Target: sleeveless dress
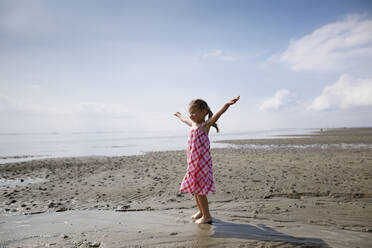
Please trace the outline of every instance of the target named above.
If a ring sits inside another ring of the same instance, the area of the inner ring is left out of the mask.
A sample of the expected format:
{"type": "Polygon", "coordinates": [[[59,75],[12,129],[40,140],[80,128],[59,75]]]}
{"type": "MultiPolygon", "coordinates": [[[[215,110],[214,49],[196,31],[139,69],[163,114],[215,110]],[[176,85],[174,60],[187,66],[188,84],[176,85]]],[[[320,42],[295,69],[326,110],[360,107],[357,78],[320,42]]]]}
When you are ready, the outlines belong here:
{"type": "Polygon", "coordinates": [[[215,186],[213,178],[212,161],[210,151],[210,142],[208,136],[205,132],[200,129],[201,125],[195,129],[191,129],[190,132],[187,143],[187,159],[188,165],[186,174],[183,179],[181,185],[180,191],[193,194],[206,195],[215,192],[215,186]]]}

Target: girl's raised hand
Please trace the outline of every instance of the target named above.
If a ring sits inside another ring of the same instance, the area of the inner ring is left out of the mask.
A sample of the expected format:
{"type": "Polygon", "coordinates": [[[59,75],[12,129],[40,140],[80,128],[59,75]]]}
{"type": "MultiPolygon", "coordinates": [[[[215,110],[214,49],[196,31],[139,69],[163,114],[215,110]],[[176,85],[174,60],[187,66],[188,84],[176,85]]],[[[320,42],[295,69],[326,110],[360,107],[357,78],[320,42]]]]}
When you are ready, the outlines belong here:
{"type": "Polygon", "coordinates": [[[228,105],[232,105],[236,103],[240,98],[240,96],[237,97],[227,102],[228,105]]]}
{"type": "Polygon", "coordinates": [[[185,117],[179,112],[177,112],[173,114],[177,117],[183,122],[190,126],[192,126],[193,122],[192,124],[192,121],[185,117]]]}

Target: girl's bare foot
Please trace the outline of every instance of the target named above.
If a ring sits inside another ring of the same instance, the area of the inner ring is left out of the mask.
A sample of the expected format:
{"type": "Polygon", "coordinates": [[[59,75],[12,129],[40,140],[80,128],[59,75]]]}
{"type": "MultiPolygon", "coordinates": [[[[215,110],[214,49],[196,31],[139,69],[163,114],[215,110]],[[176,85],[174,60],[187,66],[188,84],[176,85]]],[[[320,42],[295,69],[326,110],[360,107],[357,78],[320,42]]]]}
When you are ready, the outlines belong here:
{"type": "Polygon", "coordinates": [[[199,224],[212,224],[212,219],[211,217],[207,218],[203,217],[199,219],[194,223],[199,224]]]}
{"type": "Polygon", "coordinates": [[[192,220],[197,220],[201,218],[202,217],[202,213],[200,211],[198,212],[192,216],[191,217],[192,220]]]}

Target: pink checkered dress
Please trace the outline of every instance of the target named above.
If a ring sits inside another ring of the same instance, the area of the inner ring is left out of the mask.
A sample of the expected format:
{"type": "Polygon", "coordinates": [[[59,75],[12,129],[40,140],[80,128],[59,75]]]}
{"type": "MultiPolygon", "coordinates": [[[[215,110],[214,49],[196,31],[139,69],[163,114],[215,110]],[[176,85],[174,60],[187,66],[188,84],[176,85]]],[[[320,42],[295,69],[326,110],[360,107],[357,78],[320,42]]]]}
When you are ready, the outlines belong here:
{"type": "Polygon", "coordinates": [[[215,187],[213,177],[212,165],[212,161],[210,151],[210,142],[208,136],[204,131],[200,130],[200,125],[198,128],[190,130],[190,134],[187,143],[187,158],[188,166],[186,174],[182,181],[180,190],[183,192],[202,195],[206,195],[215,191],[215,187]]]}

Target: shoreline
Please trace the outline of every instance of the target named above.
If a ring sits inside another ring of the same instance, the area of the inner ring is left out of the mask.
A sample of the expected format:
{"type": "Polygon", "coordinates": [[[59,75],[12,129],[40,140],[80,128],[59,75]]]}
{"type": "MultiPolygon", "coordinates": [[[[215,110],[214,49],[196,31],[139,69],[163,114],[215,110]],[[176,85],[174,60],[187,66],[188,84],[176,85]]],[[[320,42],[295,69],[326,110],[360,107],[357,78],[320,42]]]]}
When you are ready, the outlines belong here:
{"type": "MultiPolygon", "coordinates": [[[[212,153],[216,193],[209,196],[210,207],[213,217],[239,223],[244,222],[268,221],[280,223],[295,223],[300,227],[309,224],[338,231],[345,230],[361,233],[372,233],[372,148],[339,148],[335,147],[324,149],[317,147],[307,148],[253,149],[241,148],[213,148],[212,153]]],[[[0,186],[0,219],[26,214],[33,218],[42,213],[55,213],[85,210],[99,210],[120,211],[124,214],[140,210],[144,213],[158,211],[165,213],[176,211],[195,212],[195,203],[192,195],[179,193],[179,187],[187,167],[185,150],[178,151],[150,152],[143,155],[110,157],[98,156],[44,159],[0,165],[0,177],[16,185],[0,186]],[[17,180],[23,180],[22,184],[17,186],[17,180]]],[[[307,138],[314,142],[337,136],[338,141],[359,142],[362,138],[366,144],[372,137],[372,128],[362,133],[355,130],[342,130],[335,135],[326,132],[307,138]]],[[[282,143],[301,142],[296,138],[280,138],[282,143]]],[[[238,141],[243,145],[253,140],[238,141]]]]}
{"type": "MultiPolygon", "coordinates": [[[[50,137],[46,134],[42,134],[33,135],[31,139],[25,134],[21,134],[12,141],[13,137],[9,137],[3,140],[0,144],[3,148],[0,158],[0,164],[20,162],[46,158],[72,157],[91,156],[118,156],[141,155],[146,152],[159,151],[184,150],[187,137],[187,132],[182,135],[169,135],[159,136],[159,133],[154,133],[153,136],[146,135],[145,137],[141,136],[136,137],[125,133],[107,133],[91,134],[94,136],[89,136],[77,134],[76,136],[69,134],[59,134],[55,137],[50,137]],[[7,147],[20,147],[16,150],[7,147]],[[49,144],[47,147],[45,141],[49,144]]],[[[265,138],[280,134],[286,134],[290,133],[297,134],[303,133],[308,134],[310,131],[306,129],[281,129],[277,130],[265,130],[228,133],[219,134],[212,132],[210,136],[212,147],[221,148],[226,147],[228,144],[214,143],[215,140],[224,139],[230,139],[254,137],[260,137],[265,138]]]]}
{"type": "MultiPolygon", "coordinates": [[[[306,133],[298,134],[281,134],[271,135],[264,138],[238,139],[215,140],[211,141],[212,145],[212,149],[229,148],[268,149],[285,148],[300,148],[304,149],[316,147],[320,147],[324,149],[333,148],[372,148],[372,128],[366,127],[357,128],[342,128],[314,129],[314,128],[302,130],[306,133]]],[[[52,159],[71,158],[100,157],[119,157],[145,155],[146,153],[157,152],[173,152],[184,151],[184,148],[177,148],[173,149],[163,149],[151,151],[142,151],[132,154],[131,153],[122,155],[107,155],[103,154],[93,155],[58,155],[48,155],[32,154],[0,156],[0,166],[36,160],[52,159]]],[[[237,134],[228,134],[228,137],[232,135],[237,137],[237,134]]],[[[124,146],[112,146],[115,147],[126,147],[124,146]]],[[[268,130],[272,132],[276,130],[268,130]]]]}

